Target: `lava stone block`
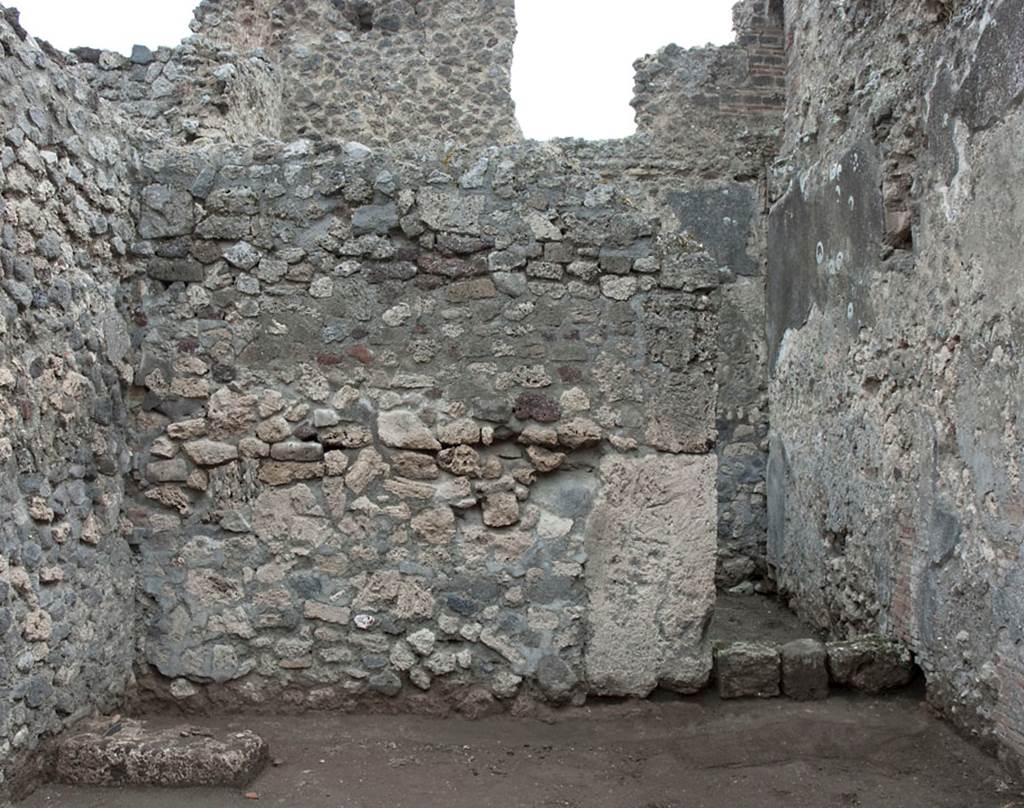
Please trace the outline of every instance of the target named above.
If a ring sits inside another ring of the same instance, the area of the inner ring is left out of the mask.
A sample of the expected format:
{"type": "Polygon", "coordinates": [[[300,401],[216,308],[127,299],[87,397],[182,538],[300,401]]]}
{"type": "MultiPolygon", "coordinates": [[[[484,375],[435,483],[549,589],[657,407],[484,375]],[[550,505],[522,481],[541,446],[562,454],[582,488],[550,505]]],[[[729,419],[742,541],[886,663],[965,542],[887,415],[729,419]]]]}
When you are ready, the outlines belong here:
{"type": "Polygon", "coordinates": [[[716,650],[715,659],[716,676],[719,695],[724,699],[746,697],[768,698],[778,696],[780,692],[780,654],[776,647],[761,643],[741,642],[722,646],[716,650]]]}
{"type": "Polygon", "coordinates": [[[787,643],[781,649],[782,691],[789,698],[802,701],[826,699],[829,693],[829,678],[826,647],[822,642],[812,639],[803,639],[787,643]]]}
{"type": "Polygon", "coordinates": [[[854,688],[872,694],[907,685],[911,681],[913,673],[913,662],[909,651],[902,644],[881,636],[873,635],[850,640],[829,643],[827,649],[829,670],[833,683],[854,688]]]}

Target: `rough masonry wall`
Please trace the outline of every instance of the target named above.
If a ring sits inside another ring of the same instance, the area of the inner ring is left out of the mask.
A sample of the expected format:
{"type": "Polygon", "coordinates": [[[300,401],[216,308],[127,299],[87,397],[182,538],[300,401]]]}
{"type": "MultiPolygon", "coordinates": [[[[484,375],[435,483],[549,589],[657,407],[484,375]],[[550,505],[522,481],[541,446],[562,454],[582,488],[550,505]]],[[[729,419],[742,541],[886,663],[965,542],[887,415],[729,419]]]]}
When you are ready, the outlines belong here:
{"type": "Polygon", "coordinates": [[[146,687],[190,707],[218,703],[344,707],[362,703],[425,710],[453,703],[473,713],[523,692],[558,702],[591,693],[643,696],[660,684],[690,693],[703,685],[711,667],[705,629],[715,591],[715,416],[718,264],[692,240],[666,229],[558,145],[379,155],[355,143],[324,148],[300,142],[236,149],[168,151],[148,156],[138,210],[150,277],[136,288],[140,348],[133,401],[137,434],[135,536],[142,549],[146,687]]]}
{"type": "Polygon", "coordinates": [[[131,138],[137,142],[145,142],[148,148],[157,148],[173,143],[182,144],[202,140],[275,138],[280,136],[283,120],[281,72],[262,49],[244,48],[194,35],[175,48],[161,47],[155,50],[139,45],[127,56],[114,52],[85,47],[75,49],[68,59],[74,63],[71,69],[94,88],[99,97],[116,105],[133,124],[131,138]]]}
{"type": "Polygon", "coordinates": [[[513,0],[293,0],[282,3],[239,4],[222,0],[207,0],[197,8],[195,30],[208,41],[233,44],[241,52],[257,47],[279,67],[283,110],[281,138],[314,137],[355,140],[375,147],[408,141],[436,140],[478,145],[511,143],[522,139],[510,94],[512,53],[516,26],[513,0]]]}
{"type": "Polygon", "coordinates": [[[963,728],[1013,758],[1024,751],[1024,589],[1021,578],[1021,420],[1024,415],[1020,356],[1022,329],[1020,229],[1024,164],[1019,148],[1024,127],[1024,10],[1013,0],[922,2],[907,3],[788,3],[790,59],[786,162],[779,170],[789,187],[773,209],[769,234],[769,344],[772,363],[769,557],[782,587],[803,615],[841,635],[879,628],[908,642],[926,674],[930,700],[963,728]]]}
{"type": "Polygon", "coordinates": [[[127,177],[132,158],[108,109],[102,115],[89,88],[63,71],[58,55],[45,51],[17,25],[17,15],[0,8],[0,294],[0,795],[21,788],[21,778],[40,766],[39,743],[92,710],[116,708],[132,681],[134,584],[129,548],[121,529],[123,478],[128,469],[122,384],[131,379],[129,330],[116,308],[127,246],[134,237],[128,209],[127,177]]]}
{"type": "MultiPolygon", "coordinates": [[[[762,313],[766,167],[778,135],[777,13],[761,0],[745,0],[737,14],[745,40],[689,90],[716,101],[714,115],[652,67],[637,82],[642,134],[616,143],[522,144],[508,91],[514,21],[511,2],[310,2],[203,3],[189,39],[176,49],[136,47],[130,57],[86,48],[47,57],[19,30],[4,31],[10,127],[3,158],[3,285],[8,313],[0,351],[6,481],[0,629],[6,622],[2,743],[13,744],[10,771],[27,772],[38,740],[88,711],[117,708],[130,685],[132,652],[143,696],[196,709],[216,705],[461,709],[474,715],[525,698],[578,702],[586,693],[643,696],[659,685],[690,693],[703,685],[711,667],[705,632],[717,580],[728,587],[764,573],[765,350],[762,313]],[[683,137],[669,121],[687,120],[683,137]]],[[[671,52],[669,74],[686,61],[671,52]]]]}
{"type": "Polygon", "coordinates": [[[782,7],[780,0],[742,0],[733,8],[735,43],[718,47],[711,46],[683,49],[673,44],[636,61],[635,94],[631,103],[635,110],[638,132],[651,135],[668,146],[699,150],[727,161],[744,152],[757,154],[762,161],[748,179],[756,179],[776,152],[777,125],[784,105],[785,61],[782,7]]]}
{"type": "MultiPolygon", "coordinates": [[[[286,131],[379,144],[410,141],[480,143],[519,139],[507,84],[514,26],[511,4],[335,4],[324,2],[282,4],[206,3],[197,10],[196,34],[175,50],[136,48],[131,57],[77,48],[85,75],[103,97],[116,102],[147,131],[146,150],[168,142],[184,143],[280,136],[286,131]],[[309,95],[317,121],[311,126],[289,92],[309,95]],[[426,79],[441,96],[429,101],[430,115],[419,112],[426,79]],[[458,72],[478,69],[500,77],[496,86],[458,72]],[[315,76],[343,65],[342,78],[321,82],[315,76]],[[413,36],[416,54],[406,52],[413,36]]],[[[738,44],[719,49],[665,50],[638,63],[635,105],[641,134],[618,142],[572,145],[584,162],[637,204],[705,245],[721,269],[723,318],[719,335],[718,398],[719,512],[719,586],[764,586],[766,524],[764,486],[768,425],[766,352],[763,339],[764,213],[768,167],[777,146],[782,108],[781,14],[765,0],[747,0],[735,9],[738,44]]]]}

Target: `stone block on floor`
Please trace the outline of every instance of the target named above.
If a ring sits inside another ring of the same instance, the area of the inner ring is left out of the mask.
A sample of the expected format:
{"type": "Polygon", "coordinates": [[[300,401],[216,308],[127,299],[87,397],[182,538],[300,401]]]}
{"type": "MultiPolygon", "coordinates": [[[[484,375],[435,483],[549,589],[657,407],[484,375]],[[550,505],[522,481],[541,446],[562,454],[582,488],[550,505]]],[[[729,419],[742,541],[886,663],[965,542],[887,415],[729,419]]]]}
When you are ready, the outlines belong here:
{"type": "Polygon", "coordinates": [[[827,664],[827,652],[824,643],[814,639],[793,640],[783,645],[780,651],[783,693],[790,698],[802,701],[819,700],[827,698],[829,693],[829,676],[827,664]]]}
{"type": "Polygon", "coordinates": [[[832,642],[828,644],[828,663],[831,679],[836,684],[850,687],[872,694],[907,685],[912,680],[913,664],[909,650],[899,642],[877,635],[873,635],[851,640],[832,642]]]}
{"type": "Polygon", "coordinates": [[[231,733],[218,739],[206,730],[185,726],[161,729],[149,728],[145,722],[121,718],[93,722],[83,731],[67,735],[60,740],[56,750],[54,780],[64,784],[109,786],[130,785],[181,787],[218,785],[241,786],[252,780],[266,765],[269,752],[267,742],[251,731],[231,733]]]}
{"type": "Polygon", "coordinates": [[[746,697],[768,698],[778,696],[780,692],[780,654],[776,647],[762,643],[750,642],[738,642],[719,647],[715,653],[715,672],[719,695],[723,699],[746,697]]]}

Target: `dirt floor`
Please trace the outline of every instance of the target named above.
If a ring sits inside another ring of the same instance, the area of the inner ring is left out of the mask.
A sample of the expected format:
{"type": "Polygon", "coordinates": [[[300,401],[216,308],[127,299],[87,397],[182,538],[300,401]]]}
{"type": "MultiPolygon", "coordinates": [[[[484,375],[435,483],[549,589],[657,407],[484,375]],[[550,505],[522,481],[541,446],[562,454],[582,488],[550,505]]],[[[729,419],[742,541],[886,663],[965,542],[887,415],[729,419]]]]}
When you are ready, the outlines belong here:
{"type": "Polygon", "coordinates": [[[244,717],[197,722],[220,731],[251,728],[268,738],[276,763],[246,789],[149,790],[43,787],[22,804],[23,808],[210,808],[258,803],[293,808],[584,808],[883,808],[1024,808],[1024,799],[1008,784],[999,766],[931,716],[917,694],[907,693],[882,700],[843,694],[820,703],[802,704],[787,700],[723,702],[711,695],[686,700],[607,704],[558,712],[546,721],[500,717],[479,720],[313,714],[297,717],[244,717]]]}
{"type": "Polygon", "coordinates": [[[738,595],[718,592],[709,635],[715,641],[731,642],[749,640],[781,644],[794,640],[821,637],[820,632],[806,625],[777,599],[758,595],[738,595]]]}

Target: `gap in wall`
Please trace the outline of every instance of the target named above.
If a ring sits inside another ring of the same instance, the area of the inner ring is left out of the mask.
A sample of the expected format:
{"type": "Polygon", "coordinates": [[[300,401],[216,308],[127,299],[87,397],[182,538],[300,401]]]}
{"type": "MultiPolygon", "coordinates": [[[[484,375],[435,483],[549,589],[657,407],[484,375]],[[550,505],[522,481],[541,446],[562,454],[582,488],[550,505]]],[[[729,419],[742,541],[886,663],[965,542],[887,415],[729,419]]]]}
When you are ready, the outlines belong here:
{"type": "Polygon", "coordinates": [[[64,52],[79,47],[89,47],[115,51],[128,56],[134,44],[141,44],[154,48],[158,46],[175,47],[190,34],[189,25],[194,7],[199,0],[160,0],[156,2],[139,2],[135,0],[19,0],[14,4],[21,13],[21,24],[35,37],[46,40],[64,52]]]}
{"type": "Polygon", "coordinates": [[[513,64],[512,91],[520,124],[526,137],[539,140],[568,137],[596,140],[626,137],[635,133],[634,113],[629,103],[633,96],[634,61],[672,42],[684,48],[732,43],[732,0],[712,0],[677,2],[666,0],[637,0],[625,5],[579,0],[515,0],[518,29],[513,64]]]}

